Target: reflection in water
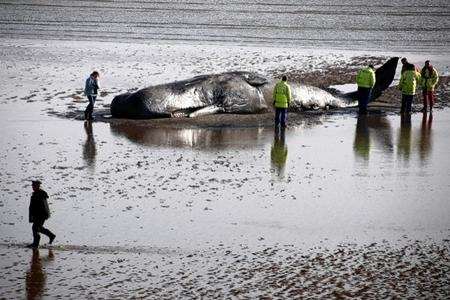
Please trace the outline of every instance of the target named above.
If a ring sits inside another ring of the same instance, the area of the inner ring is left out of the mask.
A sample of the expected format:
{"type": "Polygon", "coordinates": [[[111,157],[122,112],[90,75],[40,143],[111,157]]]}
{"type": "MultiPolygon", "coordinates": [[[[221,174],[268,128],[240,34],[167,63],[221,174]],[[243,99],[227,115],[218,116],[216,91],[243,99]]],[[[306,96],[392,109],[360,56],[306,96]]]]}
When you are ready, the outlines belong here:
{"type": "Polygon", "coordinates": [[[111,123],[110,128],[113,133],[119,135],[124,136],[133,142],[149,146],[182,147],[197,148],[203,150],[220,149],[238,147],[255,147],[267,138],[266,129],[257,127],[245,128],[164,128],[146,127],[145,125],[129,124],[117,124],[111,123]]]}
{"type": "Polygon", "coordinates": [[[366,160],[370,159],[369,158],[370,146],[370,139],[368,126],[367,121],[367,115],[362,114],[358,116],[356,127],[354,143],[354,151],[356,155],[366,160]]]}
{"type": "Polygon", "coordinates": [[[368,161],[372,140],[382,148],[384,153],[393,153],[392,131],[391,126],[389,122],[384,115],[359,115],[357,120],[354,143],[354,151],[356,155],[368,161]]]}
{"type": "Polygon", "coordinates": [[[38,249],[33,249],[32,257],[29,271],[26,274],[26,291],[27,299],[38,299],[42,298],[45,286],[46,280],[46,275],[42,267],[48,262],[54,260],[53,250],[49,249],[48,252],[48,256],[45,258],[40,258],[39,251],[38,249]]]}
{"type": "Polygon", "coordinates": [[[430,153],[432,149],[432,128],[433,114],[431,113],[429,114],[429,118],[426,112],[424,112],[422,117],[422,121],[420,134],[419,145],[419,152],[420,158],[422,162],[426,161],[426,160],[430,153]]]}
{"type": "Polygon", "coordinates": [[[93,133],[92,122],[88,121],[84,121],[84,127],[86,134],[86,140],[83,146],[83,158],[88,166],[90,167],[94,167],[95,165],[96,150],[96,146],[93,133]]]}
{"type": "Polygon", "coordinates": [[[409,161],[410,156],[411,152],[411,115],[409,114],[402,114],[401,116],[400,129],[398,143],[398,156],[402,157],[405,161],[409,161]]]}
{"type": "Polygon", "coordinates": [[[287,158],[288,150],[287,146],[285,142],[285,129],[279,129],[281,130],[276,129],[275,131],[273,144],[271,150],[271,161],[272,169],[276,174],[279,179],[284,178],[285,168],[287,158]]]}

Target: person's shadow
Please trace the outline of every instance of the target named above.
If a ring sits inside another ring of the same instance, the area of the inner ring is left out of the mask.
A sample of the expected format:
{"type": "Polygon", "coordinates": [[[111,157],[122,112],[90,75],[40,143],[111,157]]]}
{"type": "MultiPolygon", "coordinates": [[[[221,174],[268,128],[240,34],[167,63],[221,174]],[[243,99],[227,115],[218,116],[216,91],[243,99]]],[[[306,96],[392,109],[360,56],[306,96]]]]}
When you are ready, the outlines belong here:
{"type": "Polygon", "coordinates": [[[275,129],[274,139],[271,150],[271,163],[272,169],[276,175],[279,179],[283,179],[285,174],[285,168],[287,157],[288,152],[288,148],[285,141],[285,129],[275,129]]]}
{"type": "Polygon", "coordinates": [[[97,151],[96,150],[96,146],[94,138],[92,123],[91,121],[85,121],[84,123],[84,127],[86,134],[86,140],[84,144],[83,145],[83,158],[88,166],[92,168],[93,167],[95,166],[95,159],[97,151]]]}
{"type": "Polygon", "coordinates": [[[43,258],[40,257],[39,249],[33,249],[32,257],[30,267],[26,274],[26,295],[28,300],[35,299],[40,299],[42,298],[46,282],[46,276],[43,266],[50,262],[54,260],[54,255],[52,249],[49,249],[47,257],[43,258]]]}
{"type": "Polygon", "coordinates": [[[422,118],[419,143],[419,153],[421,161],[424,162],[426,161],[432,149],[432,129],[433,115],[431,112],[429,115],[425,112],[424,111],[422,118]]]}
{"type": "Polygon", "coordinates": [[[403,114],[402,113],[401,118],[398,143],[397,150],[398,148],[398,156],[404,158],[405,161],[408,162],[410,158],[411,150],[411,115],[409,114],[403,114]]]}

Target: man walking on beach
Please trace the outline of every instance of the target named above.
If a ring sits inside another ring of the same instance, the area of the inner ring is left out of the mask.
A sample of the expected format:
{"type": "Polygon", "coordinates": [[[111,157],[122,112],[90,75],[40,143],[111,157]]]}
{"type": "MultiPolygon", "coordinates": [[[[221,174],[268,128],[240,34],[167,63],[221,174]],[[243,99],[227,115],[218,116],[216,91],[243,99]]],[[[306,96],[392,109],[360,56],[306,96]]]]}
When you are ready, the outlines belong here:
{"type": "Polygon", "coordinates": [[[429,60],[426,60],[424,66],[421,71],[421,83],[423,94],[423,105],[422,112],[427,112],[427,108],[428,106],[431,113],[434,103],[434,93],[435,87],[438,81],[438,74],[436,69],[431,65],[429,60]]]}
{"type": "Polygon", "coordinates": [[[287,115],[287,110],[289,106],[291,99],[291,91],[290,87],[287,83],[287,77],[282,75],[282,80],[276,83],[273,92],[273,104],[275,108],[275,127],[281,125],[282,129],[286,127],[287,115]]]}
{"type": "Polygon", "coordinates": [[[86,80],[85,84],[85,88],[84,92],[88,99],[89,103],[84,113],[85,117],[85,120],[92,120],[92,115],[97,94],[99,88],[98,84],[99,72],[95,71],[91,73],[91,74],[86,80]]]}
{"type": "Polygon", "coordinates": [[[401,75],[399,84],[398,88],[402,91],[402,96],[401,113],[405,113],[410,114],[412,109],[412,103],[416,90],[417,85],[420,81],[420,73],[416,71],[414,64],[409,64],[405,67],[405,71],[401,75]]]}
{"type": "Polygon", "coordinates": [[[375,75],[374,66],[370,65],[362,69],[357,73],[356,80],[358,87],[358,106],[360,114],[367,114],[367,106],[370,100],[371,94],[372,89],[375,84],[376,79],[375,75]]]}
{"type": "Polygon", "coordinates": [[[32,182],[32,187],[33,191],[30,202],[29,211],[29,222],[34,224],[32,225],[33,239],[33,243],[26,247],[35,248],[39,247],[40,237],[39,233],[43,233],[49,237],[49,244],[53,244],[52,243],[57,236],[47,229],[43,227],[45,221],[50,217],[50,213],[48,204],[47,200],[48,196],[46,192],[40,188],[41,182],[37,180],[32,182]]]}

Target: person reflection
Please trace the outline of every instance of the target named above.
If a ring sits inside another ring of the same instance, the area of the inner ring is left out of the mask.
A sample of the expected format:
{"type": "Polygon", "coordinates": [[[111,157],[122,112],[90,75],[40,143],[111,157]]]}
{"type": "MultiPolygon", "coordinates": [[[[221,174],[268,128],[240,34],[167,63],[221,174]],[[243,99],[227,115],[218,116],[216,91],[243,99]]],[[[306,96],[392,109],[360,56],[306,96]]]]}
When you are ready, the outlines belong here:
{"type": "Polygon", "coordinates": [[[390,154],[392,154],[394,149],[393,143],[392,130],[389,120],[383,115],[377,115],[375,116],[369,116],[368,127],[374,130],[373,138],[378,147],[383,150],[386,157],[390,154]]]}
{"type": "Polygon", "coordinates": [[[83,146],[83,158],[89,167],[93,167],[95,164],[96,150],[96,146],[93,133],[92,122],[90,121],[85,121],[84,123],[84,127],[86,134],[86,140],[83,146]]]}
{"type": "Polygon", "coordinates": [[[53,250],[49,249],[48,254],[46,258],[40,258],[39,249],[35,248],[33,250],[31,262],[29,271],[27,271],[26,276],[26,295],[28,300],[34,299],[38,299],[42,298],[45,286],[46,280],[46,275],[43,269],[43,264],[45,265],[46,263],[54,260],[53,250]]]}
{"type": "Polygon", "coordinates": [[[272,170],[275,171],[277,177],[280,179],[284,178],[285,167],[287,158],[288,150],[287,146],[285,142],[285,128],[275,129],[274,140],[271,150],[271,160],[272,170]]]}
{"type": "Polygon", "coordinates": [[[409,114],[402,114],[401,117],[400,129],[398,143],[398,156],[402,157],[407,161],[409,160],[411,151],[411,115],[409,114]]]}
{"type": "Polygon", "coordinates": [[[431,131],[433,118],[433,114],[431,113],[430,112],[429,117],[426,112],[424,112],[422,117],[422,121],[420,134],[419,145],[419,153],[421,161],[425,161],[429,155],[431,151],[432,145],[432,138],[431,131]]]}
{"type": "Polygon", "coordinates": [[[354,145],[354,151],[355,155],[365,160],[369,160],[370,144],[370,140],[368,124],[368,115],[362,114],[358,116],[357,121],[355,134],[354,145]]]}
{"type": "Polygon", "coordinates": [[[377,148],[382,149],[386,156],[393,153],[392,131],[390,123],[384,115],[359,115],[357,121],[353,148],[356,156],[368,161],[369,159],[369,153],[373,143],[375,143],[377,148]]]}

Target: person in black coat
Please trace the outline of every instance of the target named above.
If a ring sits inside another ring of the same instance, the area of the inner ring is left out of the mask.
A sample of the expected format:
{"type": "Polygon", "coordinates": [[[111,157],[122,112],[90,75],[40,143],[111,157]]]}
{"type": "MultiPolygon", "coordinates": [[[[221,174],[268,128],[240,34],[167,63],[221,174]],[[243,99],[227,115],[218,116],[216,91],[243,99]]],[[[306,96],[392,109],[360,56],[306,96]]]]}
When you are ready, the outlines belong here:
{"type": "Polygon", "coordinates": [[[33,191],[30,202],[29,211],[29,222],[34,224],[32,225],[33,239],[33,243],[27,246],[31,248],[35,248],[39,247],[40,237],[39,233],[43,233],[49,237],[49,244],[53,244],[52,243],[57,236],[47,229],[43,227],[45,221],[50,217],[50,213],[48,204],[47,200],[48,196],[46,192],[40,188],[41,182],[39,181],[32,181],[32,187],[33,191]]]}

